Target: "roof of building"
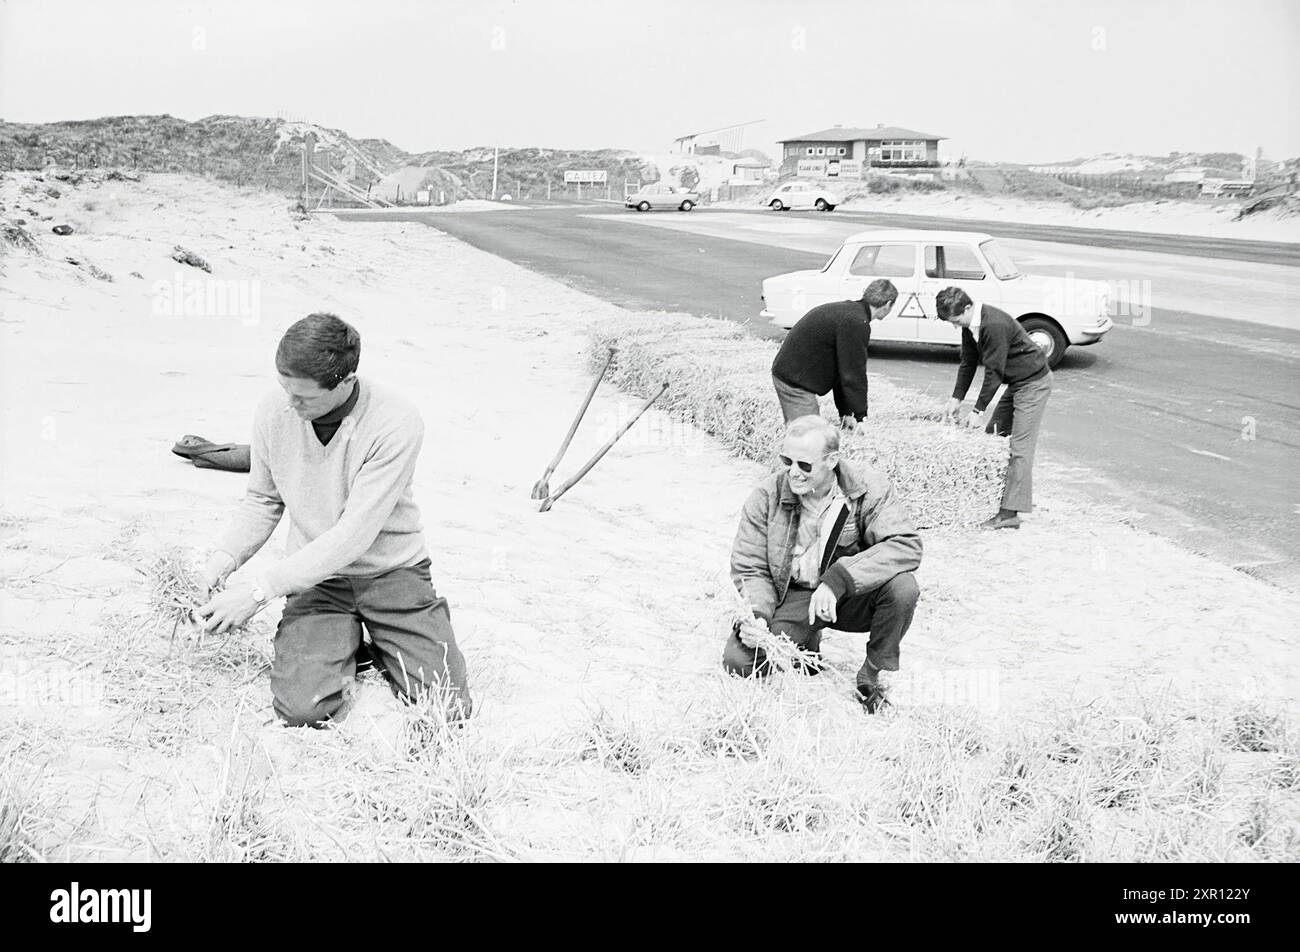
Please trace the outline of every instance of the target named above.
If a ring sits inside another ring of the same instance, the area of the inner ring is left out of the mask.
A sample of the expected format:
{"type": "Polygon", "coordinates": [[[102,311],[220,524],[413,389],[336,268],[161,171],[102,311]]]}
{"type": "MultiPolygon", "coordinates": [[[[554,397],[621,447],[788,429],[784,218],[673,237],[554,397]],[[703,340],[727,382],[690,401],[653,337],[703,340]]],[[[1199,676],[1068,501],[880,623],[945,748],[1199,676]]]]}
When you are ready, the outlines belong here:
{"type": "Polygon", "coordinates": [[[942,140],[948,137],[897,127],[879,125],[873,128],[845,127],[839,126],[777,141],[782,142],[823,141],[890,140],[942,140]]]}

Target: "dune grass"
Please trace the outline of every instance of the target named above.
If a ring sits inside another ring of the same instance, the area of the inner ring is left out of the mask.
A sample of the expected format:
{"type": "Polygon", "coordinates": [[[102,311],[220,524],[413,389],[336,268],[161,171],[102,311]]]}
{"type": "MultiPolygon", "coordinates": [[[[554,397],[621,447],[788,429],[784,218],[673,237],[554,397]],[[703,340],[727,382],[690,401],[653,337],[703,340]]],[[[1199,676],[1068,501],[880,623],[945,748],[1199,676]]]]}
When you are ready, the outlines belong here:
{"type": "MultiPolygon", "coordinates": [[[[268,712],[265,681],[270,631],[262,627],[206,643],[172,638],[163,611],[182,610],[143,579],[135,597],[118,597],[99,630],[74,646],[104,677],[104,717],[82,741],[122,751],[122,782],[138,784],[138,805],[125,813],[72,797],[30,783],[39,772],[74,788],[79,779],[58,767],[69,740],[42,734],[20,716],[0,728],[5,755],[0,790],[0,847],[8,860],[146,855],[149,859],[236,862],[303,860],[358,861],[725,860],[1292,861],[1300,858],[1300,765],[1296,737],[1280,710],[1260,700],[1190,699],[1167,693],[1102,702],[1062,700],[1057,708],[1012,720],[957,705],[921,705],[868,717],[852,697],[852,672],[833,667],[814,678],[781,668],[761,682],[702,672],[673,683],[671,704],[651,708],[586,703],[568,729],[541,737],[447,717],[441,704],[400,705],[373,674],[362,682],[371,700],[325,731],[283,729],[268,712]]],[[[141,543],[133,557],[154,566],[159,551],[141,543]]]]}

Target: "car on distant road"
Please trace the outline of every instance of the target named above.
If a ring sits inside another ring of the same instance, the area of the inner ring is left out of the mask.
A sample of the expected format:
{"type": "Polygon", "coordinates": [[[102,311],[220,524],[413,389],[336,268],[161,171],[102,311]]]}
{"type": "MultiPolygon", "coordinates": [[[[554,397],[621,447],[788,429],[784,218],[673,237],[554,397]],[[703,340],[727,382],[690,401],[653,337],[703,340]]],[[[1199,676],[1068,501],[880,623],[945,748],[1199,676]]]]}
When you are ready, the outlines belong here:
{"type": "Polygon", "coordinates": [[[687,212],[691,211],[700,201],[699,193],[664,183],[656,183],[645,187],[626,197],[625,207],[644,212],[652,210],[669,208],[687,212]]]}
{"type": "Polygon", "coordinates": [[[836,193],[815,183],[804,181],[792,181],[780,185],[770,194],[764,203],[768,207],[777,211],[797,209],[815,209],[821,211],[831,211],[844,200],[836,193]]]}
{"type": "Polygon", "coordinates": [[[1070,345],[1092,345],[1101,340],[1114,324],[1109,314],[1109,287],[1102,281],[1075,278],[1033,277],[1023,274],[995,238],[986,233],[920,230],[876,230],[850,235],[821,269],[803,270],[770,277],[762,281],[763,316],[782,329],[793,327],[812,307],[832,301],[860,298],[868,282],[887,277],[900,291],[892,312],[872,325],[872,341],[900,341],[960,346],[960,328],[938,318],[934,299],[938,291],[949,286],[961,287],[975,300],[1000,308],[1019,320],[1054,368],[1070,345]]]}

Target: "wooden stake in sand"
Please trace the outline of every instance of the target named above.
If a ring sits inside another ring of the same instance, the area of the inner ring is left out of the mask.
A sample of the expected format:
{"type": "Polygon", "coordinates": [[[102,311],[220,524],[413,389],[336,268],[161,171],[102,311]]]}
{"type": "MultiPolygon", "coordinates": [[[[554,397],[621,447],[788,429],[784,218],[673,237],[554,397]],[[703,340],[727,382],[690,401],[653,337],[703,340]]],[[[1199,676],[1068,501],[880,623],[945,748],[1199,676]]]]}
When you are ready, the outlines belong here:
{"type": "Polygon", "coordinates": [[[561,485],[553,494],[549,494],[542,502],[539,512],[545,512],[550,510],[554,502],[577,483],[583,476],[593,468],[596,464],[632,426],[639,418],[669,387],[669,383],[665,382],[655,394],[646,400],[629,421],[621,427],[611,439],[603,446],[597,452],[575,475],[561,485]]]}
{"type": "Polygon", "coordinates": [[[616,348],[610,346],[607,358],[599,373],[593,381],[557,453],[548,466],[542,477],[533,487],[531,499],[545,499],[550,495],[549,478],[559,464],[568,448],[587,409],[615,356],[616,348]]]}

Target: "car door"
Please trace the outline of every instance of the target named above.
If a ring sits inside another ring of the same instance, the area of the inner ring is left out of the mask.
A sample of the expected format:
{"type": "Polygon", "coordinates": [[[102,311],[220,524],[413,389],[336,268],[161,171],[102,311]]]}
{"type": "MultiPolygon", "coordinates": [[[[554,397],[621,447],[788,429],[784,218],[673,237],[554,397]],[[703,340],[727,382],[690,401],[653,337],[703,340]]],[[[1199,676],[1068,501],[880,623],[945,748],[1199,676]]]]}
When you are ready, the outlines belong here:
{"type": "Polygon", "coordinates": [[[888,278],[900,293],[887,317],[872,323],[872,339],[884,341],[908,341],[917,339],[921,312],[914,302],[918,286],[918,261],[920,246],[913,242],[886,242],[857,246],[856,252],[848,257],[848,263],[840,284],[843,290],[842,299],[860,299],[867,285],[878,278],[888,278]]]}
{"type": "Polygon", "coordinates": [[[646,198],[650,202],[652,209],[667,207],[672,200],[672,194],[669,186],[662,184],[658,184],[649,187],[646,191],[647,193],[646,198]]]}
{"type": "Polygon", "coordinates": [[[1001,306],[1000,290],[974,245],[966,242],[946,242],[942,243],[926,243],[923,247],[923,269],[916,300],[925,316],[918,320],[918,340],[937,343],[960,344],[960,328],[938,318],[935,299],[938,292],[944,288],[954,286],[961,288],[973,299],[995,306],[1001,306]]]}
{"type": "Polygon", "coordinates": [[[861,289],[855,295],[852,290],[855,285],[860,288],[865,286],[860,277],[850,276],[847,271],[856,256],[858,245],[843,245],[820,272],[801,272],[796,280],[784,284],[780,298],[774,296],[767,306],[787,310],[797,320],[813,308],[823,304],[845,300],[850,297],[861,298],[861,289]]]}

